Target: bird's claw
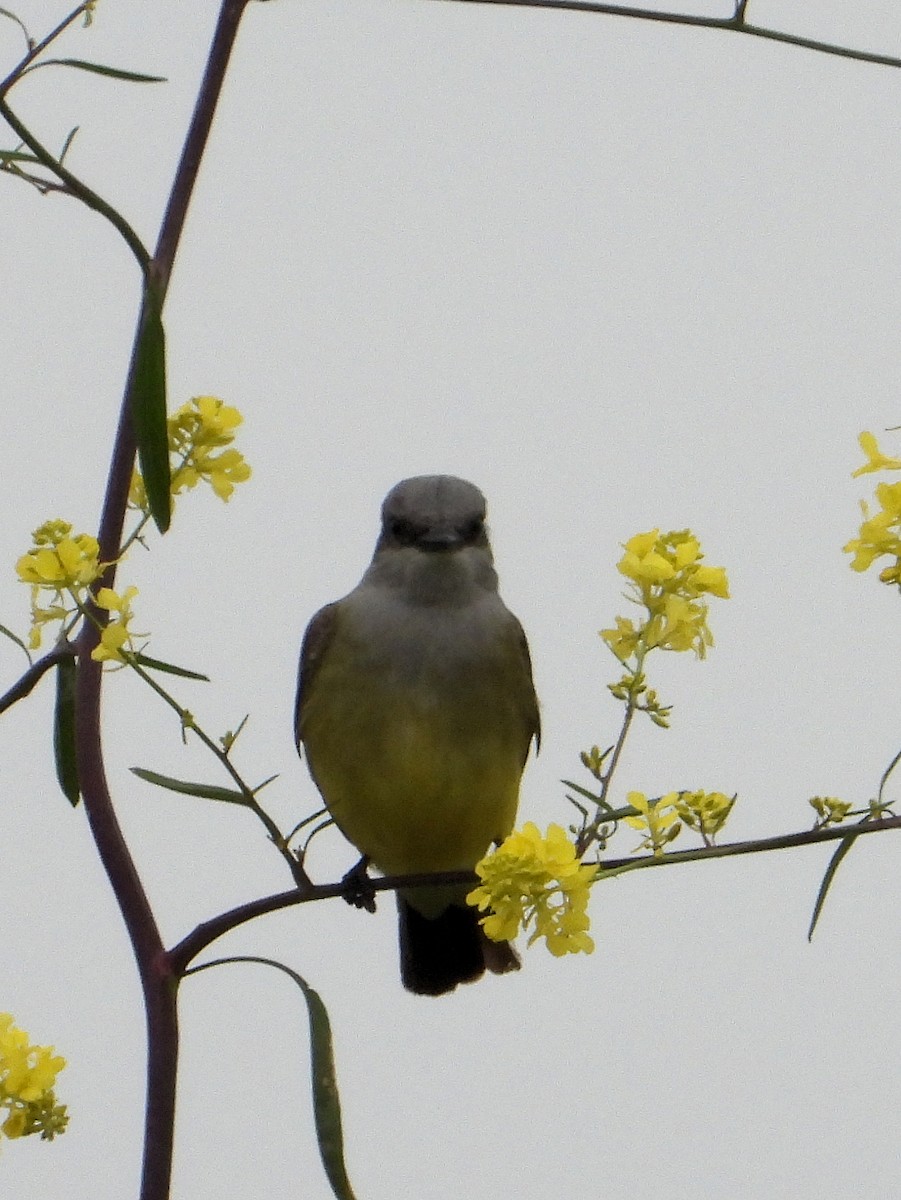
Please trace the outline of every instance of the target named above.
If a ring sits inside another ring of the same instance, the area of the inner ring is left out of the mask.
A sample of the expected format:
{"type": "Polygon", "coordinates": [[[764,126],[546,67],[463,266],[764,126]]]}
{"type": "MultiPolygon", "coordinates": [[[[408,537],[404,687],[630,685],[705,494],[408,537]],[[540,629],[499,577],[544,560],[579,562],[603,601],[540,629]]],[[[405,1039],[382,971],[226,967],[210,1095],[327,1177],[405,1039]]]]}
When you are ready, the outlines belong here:
{"type": "Polygon", "coordinates": [[[369,860],[365,855],[342,877],[343,897],[346,902],[352,906],[372,913],[376,911],[375,891],[368,873],[369,860]]]}

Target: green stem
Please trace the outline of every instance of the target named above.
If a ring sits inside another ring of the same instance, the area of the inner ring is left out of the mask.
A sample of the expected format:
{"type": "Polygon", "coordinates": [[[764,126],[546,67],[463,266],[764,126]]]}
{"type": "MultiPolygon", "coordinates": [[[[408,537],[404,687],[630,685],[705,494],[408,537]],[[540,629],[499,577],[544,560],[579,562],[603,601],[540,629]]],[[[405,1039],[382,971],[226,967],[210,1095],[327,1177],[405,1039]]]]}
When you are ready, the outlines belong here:
{"type": "Polygon", "coordinates": [[[9,107],[4,91],[0,89],[0,113],[18,136],[40,162],[60,179],[69,193],[81,200],[84,204],[106,218],[120,234],[134,255],[143,273],[147,273],[150,261],[149,253],[132,227],[113,207],[60,163],[38,140],[9,107]]]}
{"type": "Polygon", "coordinates": [[[870,821],[850,827],[834,826],[765,838],[682,851],[672,851],[656,856],[652,855],[637,859],[612,859],[600,862],[601,878],[621,874],[633,870],[720,858],[730,857],[793,848],[849,838],[854,839],[868,834],[901,828],[901,816],[870,821]]]}
{"type": "MultiPolygon", "coordinates": [[[[192,731],[212,753],[226,770],[245,800],[245,805],[254,813],[264,826],[269,837],[289,866],[297,883],[303,882],[298,875],[303,869],[287,847],[287,840],[276,823],[259,803],[254,792],[240,775],[224,748],[199,726],[190,712],[184,708],[130,655],[126,655],[126,661],[131,668],[179,717],[183,728],[192,731]]],[[[303,880],[307,879],[303,872],[303,880]]]]}
{"type": "Polygon", "coordinates": [[[76,20],[89,8],[89,3],[82,3],[66,16],[54,29],[38,42],[32,44],[26,28],[22,22],[13,14],[9,14],[20,26],[23,30],[29,43],[29,49],[24,57],[0,84],[0,96],[4,95],[20,78],[24,70],[76,20]]]}
{"type": "Polygon", "coordinates": [[[610,758],[608,766],[601,780],[601,792],[597,800],[598,812],[588,826],[580,832],[576,842],[576,852],[578,857],[582,856],[595,839],[601,826],[611,819],[611,808],[608,797],[613,775],[616,769],[637,708],[637,699],[636,692],[637,682],[642,676],[644,659],[649,651],[640,644],[636,649],[636,666],[632,674],[633,681],[626,704],[626,710],[622,726],[610,758]]]}

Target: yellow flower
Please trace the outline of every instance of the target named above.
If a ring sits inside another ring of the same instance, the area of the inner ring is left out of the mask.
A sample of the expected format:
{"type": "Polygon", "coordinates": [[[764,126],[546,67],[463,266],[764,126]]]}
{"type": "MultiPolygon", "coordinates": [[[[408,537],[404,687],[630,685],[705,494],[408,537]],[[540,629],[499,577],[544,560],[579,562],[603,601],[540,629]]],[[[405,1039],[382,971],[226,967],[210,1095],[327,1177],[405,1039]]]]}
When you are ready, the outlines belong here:
{"type": "Polygon", "coordinates": [[[528,945],[543,937],[550,952],[556,956],[580,952],[591,953],[595,946],[587,931],[590,925],[587,909],[590,885],[598,875],[595,867],[583,865],[576,856],[575,848],[560,825],[551,824],[545,837],[531,821],[520,830],[512,832],[499,847],[482,859],[475,869],[482,883],[467,896],[468,903],[489,914],[480,920],[487,935],[495,940],[510,940],[522,929],[533,928],[528,945]]]}
{"type": "MultiPolygon", "coordinates": [[[[235,430],[244,420],[237,409],[212,396],[198,396],[179,408],[168,420],[168,437],[170,454],[174,460],[171,467],[171,492],[174,497],[206,480],[219,498],[228,501],[236,485],[250,478],[251,469],[240,452],[232,447],[235,430]]],[[[129,499],[133,507],[148,512],[146,492],[142,477],[136,471],[132,480],[129,499]]]]}
{"type": "Polygon", "coordinates": [[[863,519],[858,532],[858,537],[850,540],[842,549],[853,556],[851,568],[861,573],[868,569],[876,559],[889,555],[895,561],[881,571],[880,578],[883,582],[897,584],[901,575],[901,482],[892,484],[883,481],[876,486],[875,495],[881,510],[872,516],[867,502],[861,502],[863,519]]]}
{"type": "Polygon", "coordinates": [[[135,469],[132,474],[129,492],[128,502],[134,508],[144,512],[149,512],[149,505],[144,482],[139,470],[135,469]]]}
{"type": "Polygon", "coordinates": [[[729,598],[728,582],[725,569],[721,567],[698,566],[693,574],[694,584],[700,591],[725,599],[729,598]]]}
{"type": "Polygon", "coordinates": [[[616,617],[616,629],[600,630],[600,635],[615,655],[621,662],[625,662],[635,654],[643,631],[636,629],[631,619],[616,617]]]}
{"type": "Polygon", "coordinates": [[[863,431],[858,438],[859,444],[867,459],[865,464],[852,472],[852,478],[865,474],[881,470],[896,470],[901,469],[901,459],[889,457],[883,454],[878,445],[876,437],[870,431],[863,431]]]}
{"type": "Polygon", "coordinates": [[[132,618],[131,601],[138,592],[136,587],[130,586],[120,595],[110,588],[101,588],[97,593],[96,604],[117,616],[101,630],[100,642],[90,655],[96,662],[109,660],[121,663],[127,662],[126,653],[134,654],[133,641],[134,635],[128,627],[132,618]]]}
{"type": "Polygon", "coordinates": [[[16,569],[21,581],[40,587],[49,587],[56,591],[74,589],[90,584],[103,572],[99,560],[99,545],[96,539],[86,534],[63,538],[52,547],[41,547],[36,538],[39,531],[35,531],[36,543],[31,552],[24,555],[17,561],[16,569]]]}
{"type": "Polygon", "coordinates": [[[713,845],[715,836],[723,827],[735,804],[736,796],[728,797],[724,793],[696,791],[679,793],[675,806],[677,814],[690,829],[699,832],[707,845],[713,845]]]}
{"type": "Polygon", "coordinates": [[[38,527],[32,534],[33,544],[29,552],[17,559],[16,570],[20,581],[31,586],[32,626],[28,636],[30,649],[40,648],[43,626],[54,621],[64,622],[76,613],[86,602],[89,587],[105,570],[106,564],[99,562],[99,544],[93,536],[86,534],[73,535],[71,525],[61,520],[51,520],[38,527]],[[40,601],[45,592],[50,594],[50,606],[43,606],[40,601]]]}
{"type": "Polygon", "coordinates": [[[675,531],[662,535],[656,529],[632,536],[623,546],[625,552],[617,568],[630,582],[626,597],[646,609],[647,617],[637,624],[630,619],[616,617],[616,629],[603,629],[600,635],[622,663],[635,656],[641,659],[648,649],[657,648],[679,651],[693,650],[699,658],[704,656],[714,640],[707,624],[708,607],[702,596],[713,595],[724,599],[730,597],[725,569],[703,565],[700,543],[689,530],[675,531]]]}
{"type": "Polygon", "coordinates": [[[0,1132],[10,1139],[15,1139],[24,1136],[28,1121],[28,1115],[25,1108],[21,1108],[12,1112],[6,1119],[0,1127],[0,1132]]]}
{"type": "Polygon", "coordinates": [[[67,1119],[65,1107],[56,1105],[53,1088],[57,1074],[66,1066],[66,1059],[54,1054],[53,1047],[31,1045],[27,1033],[15,1027],[11,1013],[0,1013],[0,1109],[6,1108],[8,1114],[0,1129],[10,1139],[37,1132],[48,1139],[64,1130],[67,1119]]]}
{"type": "Polygon", "coordinates": [[[644,793],[633,791],[627,794],[627,803],[637,810],[637,814],[625,818],[627,824],[645,834],[643,840],[634,850],[651,850],[656,857],[661,857],[666,846],[676,838],[681,830],[675,806],[679,796],[678,792],[671,792],[652,802],[644,793]]]}
{"type": "Polygon", "coordinates": [[[821,797],[817,796],[809,799],[809,803],[817,813],[819,818],[816,823],[816,827],[823,827],[833,824],[841,823],[852,809],[852,803],[842,801],[835,797],[821,797]]]}

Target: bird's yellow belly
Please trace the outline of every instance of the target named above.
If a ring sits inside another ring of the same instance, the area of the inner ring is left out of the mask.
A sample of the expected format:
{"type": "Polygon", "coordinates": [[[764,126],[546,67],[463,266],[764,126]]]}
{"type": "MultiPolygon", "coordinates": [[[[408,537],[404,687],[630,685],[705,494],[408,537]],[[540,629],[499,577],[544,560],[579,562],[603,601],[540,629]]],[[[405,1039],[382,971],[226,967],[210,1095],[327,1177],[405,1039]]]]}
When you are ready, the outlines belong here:
{"type": "Polygon", "coordinates": [[[302,736],[310,766],[328,808],[343,834],[385,874],[417,873],[471,868],[483,855],[493,841],[505,837],[513,825],[526,746],[521,719],[490,687],[453,689],[444,695],[433,686],[405,691],[371,679],[361,693],[359,677],[351,689],[341,680],[317,679],[316,702],[311,701],[305,713],[302,736]]]}

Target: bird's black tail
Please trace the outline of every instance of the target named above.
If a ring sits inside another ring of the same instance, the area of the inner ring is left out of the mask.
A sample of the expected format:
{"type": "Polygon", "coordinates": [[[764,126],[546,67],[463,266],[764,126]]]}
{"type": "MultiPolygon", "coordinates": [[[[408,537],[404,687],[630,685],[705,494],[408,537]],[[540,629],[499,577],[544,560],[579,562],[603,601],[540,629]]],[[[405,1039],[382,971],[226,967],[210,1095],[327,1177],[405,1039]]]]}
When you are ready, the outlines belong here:
{"type": "Polygon", "coordinates": [[[402,982],[407,989],[417,994],[440,995],[452,991],[458,984],[476,981],[486,970],[499,974],[520,969],[520,960],[509,942],[495,942],[486,937],[481,927],[477,910],[465,905],[451,904],[436,918],[425,917],[408,903],[404,896],[398,895],[399,936],[402,982]]]}

